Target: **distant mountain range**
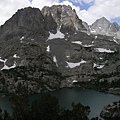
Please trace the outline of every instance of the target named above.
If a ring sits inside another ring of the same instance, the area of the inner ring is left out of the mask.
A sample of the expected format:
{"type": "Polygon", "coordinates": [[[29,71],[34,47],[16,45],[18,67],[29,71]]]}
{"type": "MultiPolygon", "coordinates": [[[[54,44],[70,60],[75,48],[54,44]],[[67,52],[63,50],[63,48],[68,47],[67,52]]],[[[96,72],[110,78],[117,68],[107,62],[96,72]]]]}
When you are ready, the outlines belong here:
{"type": "Polygon", "coordinates": [[[27,86],[29,93],[44,92],[54,90],[65,87],[72,87],[76,86],[83,87],[99,89],[104,91],[115,92],[115,90],[119,91],[120,81],[120,70],[120,48],[119,44],[120,44],[119,34],[120,28],[117,23],[111,23],[104,17],[98,20],[90,26],[79,18],[74,10],[70,6],[60,5],[54,5],[50,7],[45,6],[41,11],[37,8],[32,8],[30,7],[18,10],[5,24],[0,27],[0,91],[9,93],[17,91],[17,87],[20,85],[27,86]],[[115,89],[110,89],[114,87],[115,89]]]}
{"type": "Polygon", "coordinates": [[[92,34],[98,34],[110,36],[114,36],[119,38],[120,36],[120,27],[116,22],[112,23],[109,21],[104,17],[101,18],[97,20],[91,25],[89,25],[85,22],[83,22],[83,24],[87,30],[88,31],[92,34]]]}

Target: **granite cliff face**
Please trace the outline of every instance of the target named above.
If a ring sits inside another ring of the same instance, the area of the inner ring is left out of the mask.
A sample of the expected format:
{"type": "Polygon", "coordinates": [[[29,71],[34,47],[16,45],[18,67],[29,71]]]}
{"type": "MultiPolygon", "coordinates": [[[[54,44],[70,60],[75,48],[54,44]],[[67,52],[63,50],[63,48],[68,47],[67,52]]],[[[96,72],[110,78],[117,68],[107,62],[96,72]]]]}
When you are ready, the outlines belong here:
{"type": "MultiPolygon", "coordinates": [[[[19,10],[3,25],[0,28],[0,92],[14,92],[19,84],[21,84],[27,87],[30,93],[39,92],[44,92],[65,87],[81,86],[86,87],[90,87],[103,90],[108,90],[114,87],[119,89],[120,83],[119,79],[120,79],[119,73],[120,65],[120,50],[119,43],[120,45],[120,40],[113,36],[108,36],[95,34],[91,34],[87,31],[90,27],[79,19],[75,11],[69,6],[61,5],[49,7],[45,7],[40,11],[39,9],[30,7],[19,10]],[[84,24],[87,26],[85,30],[84,24]]],[[[104,17],[103,19],[105,22],[103,32],[106,32],[109,25],[109,31],[111,32],[118,28],[117,24],[113,23],[112,25],[104,17]]],[[[100,26],[98,26],[102,23],[98,21],[99,25],[95,24],[92,27],[97,30],[100,26]]]]}
{"type": "Polygon", "coordinates": [[[73,10],[70,6],[60,5],[52,5],[54,6],[50,7],[45,6],[42,10],[42,12],[44,16],[46,19],[47,26],[48,30],[49,30],[54,33],[54,32],[56,29],[59,30],[64,33],[67,32],[79,30],[83,30],[81,29],[85,30],[84,26],[82,24],[82,20],[79,19],[75,11],[76,10],[73,10]]]}

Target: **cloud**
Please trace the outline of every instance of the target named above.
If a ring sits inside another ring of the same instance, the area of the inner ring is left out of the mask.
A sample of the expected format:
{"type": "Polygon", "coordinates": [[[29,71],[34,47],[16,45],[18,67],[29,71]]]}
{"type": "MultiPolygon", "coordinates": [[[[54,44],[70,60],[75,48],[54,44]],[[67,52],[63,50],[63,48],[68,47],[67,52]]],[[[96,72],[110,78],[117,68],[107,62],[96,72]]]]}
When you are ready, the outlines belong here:
{"type": "Polygon", "coordinates": [[[35,7],[42,9],[44,6],[48,6],[57,5],[59,4],[59,0],[32,0],[32,6],[35,7]]]}
{"type": "Polygon", "coordinates": [[[0,17],[0,25],[4,24],[4,22],[10,18],[18,9],[23,8],[30,5],[30,2],[27,0],[0,0],[0,12],[1,10],[0,17]]]}
{"type": "MultiPolygon", "coordinates": [[[[60,4],[59,0],[0,0],[0,11],[2,11],[0,14],[0,25],[5,24],[3,23],[7,20],[19,9],[30,6],[39,8],[41,9],[45,6],[51,6],[55,4],[56,5],[60,4]]],[[[67,1],[64,0],[61,4],[63,4],[63,3],[67,5],[68,4],[72,6],[74,8],[76,8],[76,10],[80,8],[78,7],[73,6],[71,2],[67,1]]]]}
{"type": "Polygon", "coordinates": [[[32,0],[32,7],[36,7],[40,9],[41,9],[45,6],[59,5],[69,5],[74,9],[75,9],[78,14],[80,11],[80,7],[78,6],[73,5],[73,3],[68,0],[63,0],[61,3],[60,0],[32,0]]]}
{"type": "Polygon", "coordinates": [[[0,0],[0,11],[3,11],[0,14],[0,25],[2,24],[14,14],[18,9],[30,6],[35,7],[42,9],[45,6],[49,6],[61,4],[62,5],[69,5],[74,9],[76,10],[78,17],[89,24],[91,24],[97,19],[104,16],[105,17],[109,20],[113,19],[118,18],[120,17],[119,10],[120,12],[120,6],[119,8],[120,2],[120,0],[0,0]],[[88,5],[89,8],[86,10],[87,9],[81,10],[80,8],[81,4],[82,6],[83,2],[88,5]],[[79,4],[80,6],[78,6],[79,4]],[[77,4],[74,4],[75,3],[77,4]]]}
{"type": "Polygon", "coordinates": [[[91,24],[97,19],[103,16],[107,18],[109,20],[113,19],[114,18],[120,17],[119,10],[120,12],[120,6],[119,8],[120,2],[120,0],[111,0],[113,1],[109,0],[95,0],[94,5],[90,6],[88,10],[84,10],[80,11],[78,15],[79,15],[80,18],[90,24],[91,24]]]}
{"type": "Polygon", "coordinates": [[[92,2],[96,1],[94,0],[68,0],[74,3],[78,3],[82,4],[82,2],[89,4],[92,2]]]}

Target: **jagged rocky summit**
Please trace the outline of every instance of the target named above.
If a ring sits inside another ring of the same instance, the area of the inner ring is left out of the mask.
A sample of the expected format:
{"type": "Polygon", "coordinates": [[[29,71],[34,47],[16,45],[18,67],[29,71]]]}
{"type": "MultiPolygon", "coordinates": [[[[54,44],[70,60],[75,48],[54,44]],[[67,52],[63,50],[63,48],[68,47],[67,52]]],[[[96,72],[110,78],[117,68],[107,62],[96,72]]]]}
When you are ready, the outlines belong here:
{"type": "Polygon", "coordinates": [[[82,30],[82,29],[84,30],[85,28],[82,23],[82,20],[79,19],[75,11],[75,10],[72,9],[71,6],[59,5],[55,6],[57,5],[53,5],[52,7],[45,6],[42,10],[42,12],[45,18],[48,30],[51,32],[55,33],[57,29],[58,30],[59,30],[63,33],[65,33],[71,31],[82,30]]]}
{"type": "Polygon", "coordinates": [[[5,24],[0,27],[0,91],[3,92],[9,92],[7,93],[15,92],[20,83],[22,86],[27,86],[29,93],[44,92],[54,90],[65,87],[72,87],[76,86],[91,87],[96,89],[100,89],[105,91],[114,88],[119,88],[120,83],[119,79],[120,55],[120,48],[119,46],[120,40],[113,36],[109,36],[97,34],[90,34],[90,31],[87,31],[89,27],[88,28],[84,27],[85,23],[79,18],[74,10],[70,6],[60,5],[54,5],[50,7],[45,6],[41,11],[37,8],[32,8],[30,7],[18,10],[5,24]]]}

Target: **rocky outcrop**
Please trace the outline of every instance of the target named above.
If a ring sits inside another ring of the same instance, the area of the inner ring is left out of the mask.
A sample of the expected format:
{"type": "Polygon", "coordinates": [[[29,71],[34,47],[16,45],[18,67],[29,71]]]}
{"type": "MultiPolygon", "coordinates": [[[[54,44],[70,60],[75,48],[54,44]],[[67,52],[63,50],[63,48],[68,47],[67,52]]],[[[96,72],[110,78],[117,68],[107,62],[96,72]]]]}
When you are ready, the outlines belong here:
{"type": "Polygon", "coordinates": [[[82,20],[79,19],[75,11],[76,10],[73,10],[70,6],[60,5],[52,5],[54,6],[50,7],[45,6],[42,10],[42,12],[45,18],[48,18],[46,19],[51,21],[46,21],[47,23],[47,27],[52,33],[53,30],[53,34],[54,32],[56,29],[56,28],[64,33],[66,32],[78,30],[82,30],[85,29],[82,23],[82,20]],[[57,23],[57,27],[56,25],[57,23]],[[51,30],[52,27],[52,31],[51,30]]]}
{"type": "Polygon", "coordinates": [[[120,118],[120,101],[118,102],[114,102],[104,107],[100,114],[101,116],[102,117],[107,119],[114,120],[112,119],[116,120],[120,118]]]}

